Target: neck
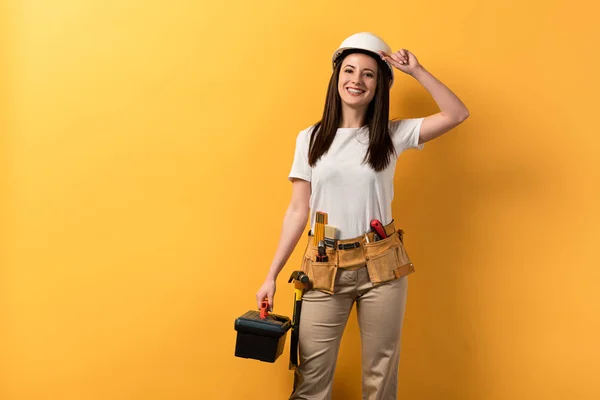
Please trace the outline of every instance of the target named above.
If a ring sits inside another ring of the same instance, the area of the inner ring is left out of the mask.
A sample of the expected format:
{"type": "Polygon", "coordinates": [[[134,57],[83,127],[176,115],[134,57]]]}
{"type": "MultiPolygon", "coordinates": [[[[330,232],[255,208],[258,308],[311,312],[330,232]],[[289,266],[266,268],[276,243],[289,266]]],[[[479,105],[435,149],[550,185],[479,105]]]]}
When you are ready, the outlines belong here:
{"type": "Polygon", "coordinates": [[[352,108],[343,103],[342,108],[342,118],[339,128],[360,128],[364,125],[365,121],[366,111],[366,107],[356,108],[352,108]]]}

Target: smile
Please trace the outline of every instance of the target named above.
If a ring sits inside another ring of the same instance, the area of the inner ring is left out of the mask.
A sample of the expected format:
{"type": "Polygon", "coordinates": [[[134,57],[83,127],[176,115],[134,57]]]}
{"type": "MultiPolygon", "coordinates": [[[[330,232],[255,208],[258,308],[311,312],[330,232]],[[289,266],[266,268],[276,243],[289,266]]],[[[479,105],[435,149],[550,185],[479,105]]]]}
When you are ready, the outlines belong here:
{"type": "Polygon", "coordinates": [[[350,87],[346,88],[346,89],[349,94],[353,96],[358,96],[364,93],[366,91],[364,90],[353,88],[348,88],[350,87]]]}

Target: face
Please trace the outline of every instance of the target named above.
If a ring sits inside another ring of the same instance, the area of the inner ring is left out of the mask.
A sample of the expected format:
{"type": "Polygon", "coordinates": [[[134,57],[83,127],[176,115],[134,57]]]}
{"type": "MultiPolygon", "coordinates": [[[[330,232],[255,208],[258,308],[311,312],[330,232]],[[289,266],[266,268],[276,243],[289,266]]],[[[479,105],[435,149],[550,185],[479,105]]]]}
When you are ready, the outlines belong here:
{"type": "Polygon", "coordinates": [[[377,83],[378,66],[376,61],[371,57],[367,55],[359,53],[354,53],[347,56],[342,62],[338,83],[338,91],[343,103],[354,108],[366,108],[373,98],[375,94],[377,83]]]}

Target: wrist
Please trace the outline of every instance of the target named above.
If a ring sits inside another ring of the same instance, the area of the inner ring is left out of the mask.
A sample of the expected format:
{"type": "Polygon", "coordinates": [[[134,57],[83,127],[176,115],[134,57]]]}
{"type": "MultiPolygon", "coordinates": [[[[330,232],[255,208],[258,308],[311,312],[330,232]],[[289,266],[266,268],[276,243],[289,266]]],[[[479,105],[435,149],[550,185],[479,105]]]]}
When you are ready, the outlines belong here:
{"type": "Polygon", "coordinates": [[[428,71],[421,65],[420,64],[409,74],[416,79],[420,79],[418,78],[428,71]]]}
{"type": "Polygon", "coordinates": [[[275,282],[277,278],[277,274],[275,274],[271,272],[269,272],[266,277],[265,280],[267,282],[275,282]]]}

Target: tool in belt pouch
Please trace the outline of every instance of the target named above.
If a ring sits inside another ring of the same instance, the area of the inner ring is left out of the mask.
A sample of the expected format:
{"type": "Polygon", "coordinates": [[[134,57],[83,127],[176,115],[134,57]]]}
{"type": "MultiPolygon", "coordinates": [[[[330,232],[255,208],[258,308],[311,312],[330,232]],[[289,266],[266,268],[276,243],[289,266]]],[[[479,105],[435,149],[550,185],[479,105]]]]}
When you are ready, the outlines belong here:
{"type": "MultiPolygon", "coordinates": [[[[319,290],[333,295],[335,278],[338,266],[337,267],[335,250],[326,246],[325,237],[325,233],[326,227],[331,228],[330,232],[334,232],[335,228],[327,225],[328,221],[328,217],[327,213],[317,211],[315,218],[315,230],[313,240],[309,240],[304,256],[302,264],[302,271],[309,277],[310,289],[319,290]]],[[[334,237],[328,237],[328,243],[334,237]]]]}
{"type": "Polygon", "coordinates": [[[301,269],[309,277],[310,285],[310,289],[322,291],[333,295],[335,278],[338,268],[335,255],[335,250],[328,248],[326,250],[327,256],[330,261],[317,261],[317,252],[312,246],[308,245],[307,250],[304,255],[301,269]]]}

